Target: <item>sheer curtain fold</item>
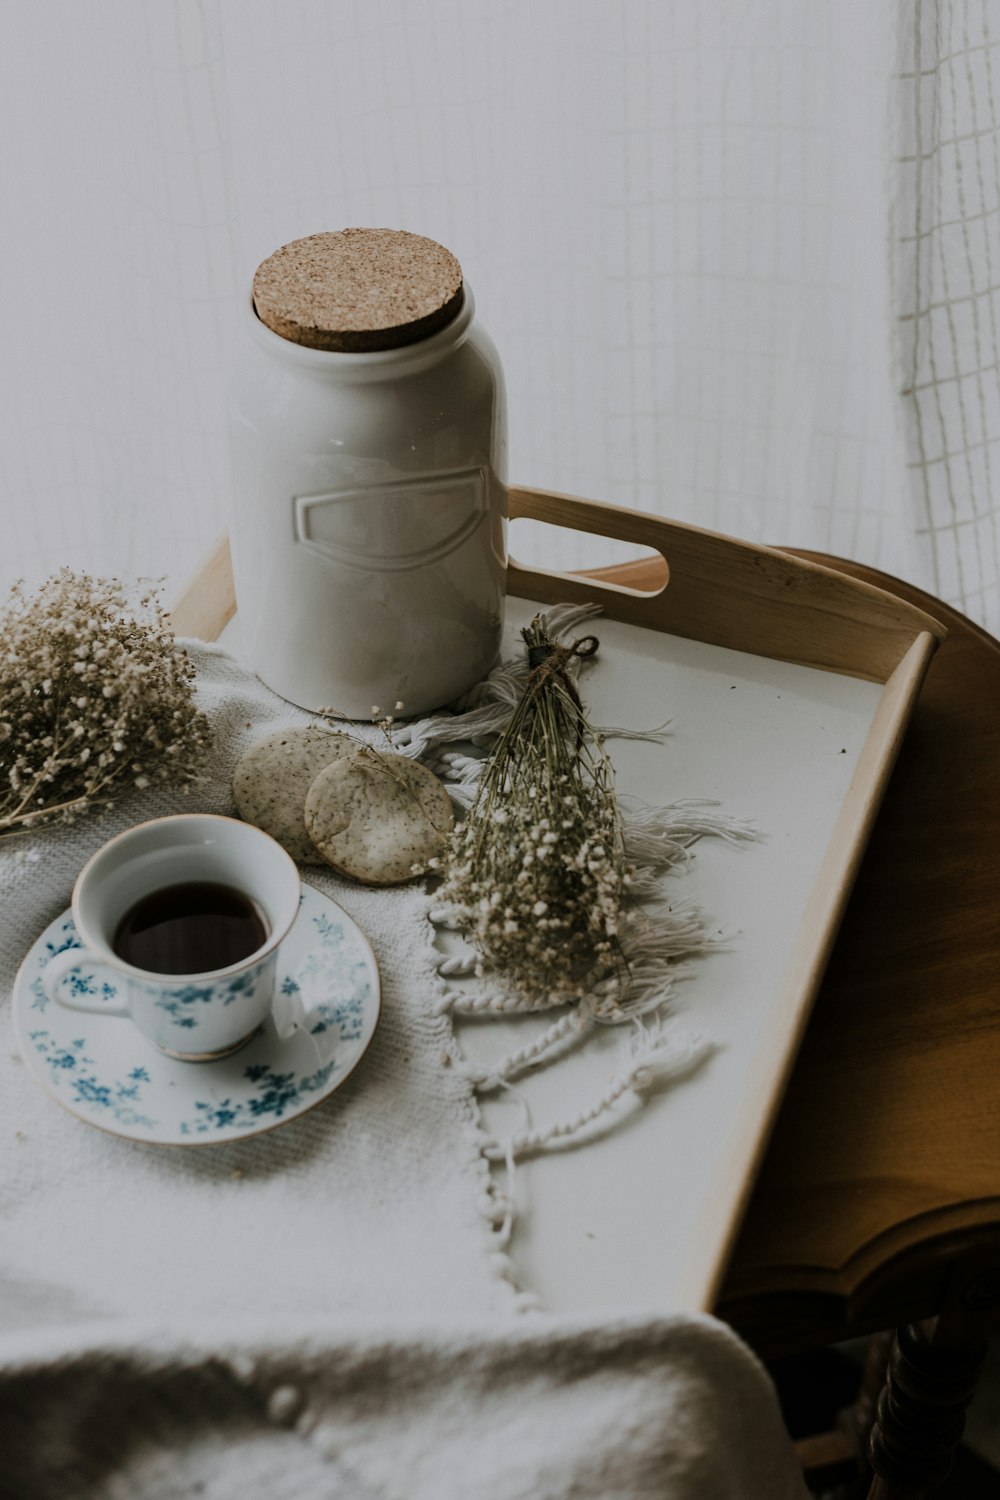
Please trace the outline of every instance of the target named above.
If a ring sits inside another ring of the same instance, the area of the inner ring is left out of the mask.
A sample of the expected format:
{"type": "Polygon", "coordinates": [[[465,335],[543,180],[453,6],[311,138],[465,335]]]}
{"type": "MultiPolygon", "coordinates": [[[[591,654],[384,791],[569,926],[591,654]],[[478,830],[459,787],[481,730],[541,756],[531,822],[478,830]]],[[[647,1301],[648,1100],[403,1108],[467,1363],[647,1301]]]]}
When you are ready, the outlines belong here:
{"type": "MultiPolygon", "coordinates": [[[[771,543],[805,545],[863,559],[920,583],[1000,629],[1000,388],[998,384],[1000,19],[989,0],[667,0],[544,0],[351,0],[90,0],[8,0],[0,26],[0,176],[8,218],[0,301],[5,350],[0,452],[0,585],[66,564],[98,571],[164,575],[175,589],[227,521],[226,381],[253,266],[283,241],[318,230],[365,223],[401,226],[439,238],[459,255],[508,372],[513,478],[633,506],[771,543]]],[[[582,540],[559,549],[560,565],[593,565],[602,544],[582,540]]],[[[536,537],[540,561],[557,560],[536,537]]]]}
{"type": "Polygon", "coordinates": [[[997,632],[1000,627],[1000,522],[1000,134],[997,108],[1000,97],[1000,15],[989,0],[918,0],[901,8],[891,106],[895,192],[893,203],[893,305],[899,398],[904,427],[909,522],[927,586],[997,632]]]}

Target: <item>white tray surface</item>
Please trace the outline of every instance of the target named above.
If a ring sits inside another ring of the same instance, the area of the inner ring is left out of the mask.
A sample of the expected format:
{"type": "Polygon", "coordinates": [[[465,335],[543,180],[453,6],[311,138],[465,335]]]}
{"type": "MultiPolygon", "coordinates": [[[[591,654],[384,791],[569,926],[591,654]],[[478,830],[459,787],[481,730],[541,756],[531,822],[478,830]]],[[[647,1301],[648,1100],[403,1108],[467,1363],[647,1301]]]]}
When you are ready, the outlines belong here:
{"type": "MultiPolygon", "coordinates": [[[[615,1133],[577,1149],[532,1159],[518,1167],[515,1260],[526,1282],[554,1312],[632,1306],[648,1311],[704,1306],[717,1248],[717,1195],[732,1193],[761,1101],[748,1096],[746,1078],[768,1072],[767,1050],[785,970],[801,918],[881,695],[878,684],[696,643],[598,618],[593,628],[601,640],[599,656],[583,670],[581,689],[592,723],[649,727],[672,721],[663,744],[609,739],[618,791],[654,803],[689,797],[718,799],[723,811],[753,820],[762,837],[738,848],[710,838],[696,844],[688,871],[665,879],[679,899],[695,898],[711,931],[727,940],[727,947],[698,958],[678,986],[673,1014],[693,1031],[704,1031],[719,1048],[697,1076],[656,1095],[615,1133]]],[[[517,1085],[537,1122],[573,1115],[604,1090],[616,1068],[625,1033],[604,1030],[581,1051],[517,1085]]],[[[491,1058],[522,1042],[544,1023],[534,1021],[462,1023],[462,1046],[491,1058]]],[[[529,620],[536,607],[518,598],[508,601],[508,655],[517,648],[517,627],[529,620]]],[[[517,1128],[519,1113],[513,1102],[490,1102],[483,1113],[499,1129],[517,1128]]]]}

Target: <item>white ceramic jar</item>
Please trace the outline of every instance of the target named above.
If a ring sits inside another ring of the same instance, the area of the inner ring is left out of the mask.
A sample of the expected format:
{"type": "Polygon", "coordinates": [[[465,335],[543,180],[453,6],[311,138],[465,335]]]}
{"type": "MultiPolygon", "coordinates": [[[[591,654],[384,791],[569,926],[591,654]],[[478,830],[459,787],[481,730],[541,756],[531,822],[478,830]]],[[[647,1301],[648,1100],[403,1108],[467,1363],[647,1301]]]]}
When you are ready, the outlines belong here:
{"type": "MultiPolygon", "coordinates": [[[[429,320],[398,294],[399,271],[378,241],[359,292],[357,279],[314,320],[354,325],[349,335],[312,326],[308,313],[286,337],[264,323],[252,298],[246,314],[246,347],[231,387],[231,427],[234,482],[231,531],[236,596],[246,657],[258,676],[279,695],[308,709],[331,708],[352,718],[369,718],[374,706],[403,718],[447,704],[489,672],[499,649],[506,571],[506,412],[502,371],[494,344],[475,320],[472,292],[462,281],[433,331],[420,337],[429,320]],[[310,346],[333,338],[351,348],[310,346]],[[385,325],[369,337],[361,323],[385,325]],[[381,306],[378,277],[387,278],[381,306]]],[[[310,262],[288,296],[327,296],[328,263],[321,259],[319,280],[310,262]]],[[[434,243],[395,231],[353,230],[343,236],[393,236],[409,254],[434,243]]],[[[340,240],[331,234],[293,243],[282,251],[340,240]]]]}

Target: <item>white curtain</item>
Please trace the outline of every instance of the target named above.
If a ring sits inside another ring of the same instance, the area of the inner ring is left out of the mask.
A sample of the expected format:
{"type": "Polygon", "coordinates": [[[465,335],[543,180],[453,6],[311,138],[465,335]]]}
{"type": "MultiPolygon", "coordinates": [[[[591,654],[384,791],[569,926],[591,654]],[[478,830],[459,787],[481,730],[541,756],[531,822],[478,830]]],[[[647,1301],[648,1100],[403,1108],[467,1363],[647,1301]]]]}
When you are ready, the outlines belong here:
{"type": "MultiPolygon", "coordinates": [[[[365,224],[408,228],[440,240],[458,255],[507,370],[513,479],[665,514],[740,536],[860,558],[915,581],[1000,630],[1000,242],[1000,7],[991,0],[281,0],[5,0],[0,10],[0,180],[5,226],[0,274],[0,588],[21,574],[33,582],[63,563],[97,572],[163,576],[175,591],[227,523],[226,381],[253,267],[281,243],[315,231],[365,224]]],[[[599,542],[513,540],[554,565],[592,565],[611,553],[599,542]]]]}

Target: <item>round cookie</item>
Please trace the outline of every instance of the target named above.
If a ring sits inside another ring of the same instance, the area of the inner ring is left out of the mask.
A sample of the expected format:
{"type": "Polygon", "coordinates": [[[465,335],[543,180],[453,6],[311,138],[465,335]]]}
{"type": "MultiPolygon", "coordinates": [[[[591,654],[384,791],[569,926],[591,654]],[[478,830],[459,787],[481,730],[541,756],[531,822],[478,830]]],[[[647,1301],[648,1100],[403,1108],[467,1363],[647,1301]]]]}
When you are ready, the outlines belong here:
{"type": "Polygon", "coordinates": [[[305,828],[303,810],[307,792],[316,775],[332,762],[353,756],[361,746],[348,736],[314,725],[274,731],[254,744],[238,761],[233,777],[233,794],[240,817],[258,826],[275,838],[297,862],[317,864],[322,862],[305,828]]]}
{"type": "Polygon", "coordinates": [[[424,766],[394,753],[369,750],[347,759],[332,762],[315,777],[305,801],[305,825],[312,840],[329,865],[341,873],[368,885],[394,885],[413,878],[413,865],[421,865],[440,852],[454,820],[449,795],[440,781],[424,766]]]}

